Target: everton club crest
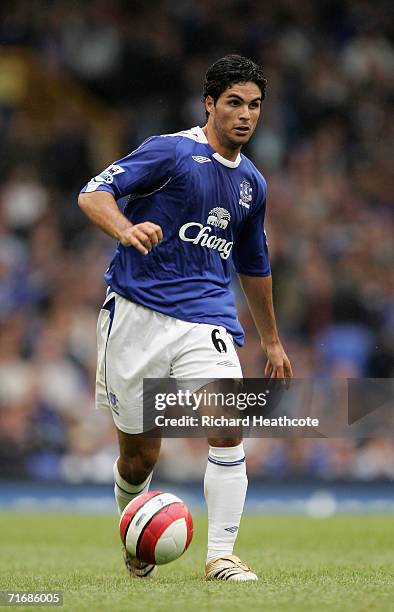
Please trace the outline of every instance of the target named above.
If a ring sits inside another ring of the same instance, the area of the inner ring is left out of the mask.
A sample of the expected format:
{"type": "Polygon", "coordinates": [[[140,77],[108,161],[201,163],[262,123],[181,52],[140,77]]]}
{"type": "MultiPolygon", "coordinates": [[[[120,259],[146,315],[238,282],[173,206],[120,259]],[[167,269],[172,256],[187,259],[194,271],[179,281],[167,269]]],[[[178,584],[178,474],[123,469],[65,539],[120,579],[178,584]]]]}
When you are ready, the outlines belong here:
{"type": "Polygon", "coordinates": [[[244,207],[249,209],[250,207],[250,203],[252,199],[252,188],[249,182],[250,181],[248,181],[244,179],[240,184],[240,195],[239,204],[244,207]]]}

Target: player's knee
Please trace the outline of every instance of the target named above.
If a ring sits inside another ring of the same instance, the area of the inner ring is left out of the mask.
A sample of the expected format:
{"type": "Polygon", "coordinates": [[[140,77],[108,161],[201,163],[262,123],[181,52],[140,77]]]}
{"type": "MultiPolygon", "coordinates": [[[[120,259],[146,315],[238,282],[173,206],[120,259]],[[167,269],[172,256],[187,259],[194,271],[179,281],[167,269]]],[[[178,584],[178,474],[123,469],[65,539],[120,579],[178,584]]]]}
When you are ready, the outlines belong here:
{"type": "Polygon", "coordinates": [[[231,438],[233,439],[225,438],[208,438],[208,441],[209,445],[214,447],[229,448],[233,447],[238,446],[242,443],[243,439],[240,437],[238,438],[231,438]]]}

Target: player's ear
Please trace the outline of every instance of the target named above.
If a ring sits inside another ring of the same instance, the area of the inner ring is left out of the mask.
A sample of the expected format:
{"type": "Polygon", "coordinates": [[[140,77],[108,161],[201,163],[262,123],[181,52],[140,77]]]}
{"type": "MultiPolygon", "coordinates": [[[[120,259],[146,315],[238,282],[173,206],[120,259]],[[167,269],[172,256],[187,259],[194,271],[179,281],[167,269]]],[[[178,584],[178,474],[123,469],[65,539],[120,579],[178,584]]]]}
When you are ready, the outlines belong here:
{"type": "Polygon", "coordinates": [[[208,95],[205,99],[205,108],[208,114],[210,115],[214,109],[215,105],[214,101],[212,97],[213,96],[208,95]]]}

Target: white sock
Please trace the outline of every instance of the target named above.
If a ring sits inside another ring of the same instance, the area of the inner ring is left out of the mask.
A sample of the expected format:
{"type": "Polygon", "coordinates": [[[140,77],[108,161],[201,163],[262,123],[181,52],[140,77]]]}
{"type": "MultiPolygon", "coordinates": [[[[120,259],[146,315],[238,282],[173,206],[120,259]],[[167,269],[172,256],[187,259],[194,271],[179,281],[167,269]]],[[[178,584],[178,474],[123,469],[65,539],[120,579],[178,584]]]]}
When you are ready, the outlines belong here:
{"type": "Polygon", "coordinates": [[[208,543],[207,560],[232,554],[240,523],[248,484],[243,443],[235,447],[209,447],[208,461],[204,481],[204,492],[208,509],[208,543]]]}
{"type": "Polygon", "coordinates": [[[120,476],[117,465],[117,459],[114,464],[113,469],[115,484],[114,490],[116,502],[118,507],[119,514],[121,514],[128,503],[138,495],[148,490],[152,477],[153,472],[151,472],[145,481],[137,485],[133,485],[129,483],[120,476]]]}

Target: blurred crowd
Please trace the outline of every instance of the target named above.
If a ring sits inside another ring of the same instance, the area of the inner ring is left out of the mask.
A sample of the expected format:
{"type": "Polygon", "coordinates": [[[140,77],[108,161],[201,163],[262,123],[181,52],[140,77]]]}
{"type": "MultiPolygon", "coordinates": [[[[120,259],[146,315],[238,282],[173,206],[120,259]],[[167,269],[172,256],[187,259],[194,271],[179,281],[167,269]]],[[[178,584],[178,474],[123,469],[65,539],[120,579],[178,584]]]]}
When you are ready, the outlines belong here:
{"type": "MultiPolygon", "coordinates": [[[[205,70],[214,60],[230,51],[248,55],[263,65],[269,84],[259,127],[246,151],[268,180],[267,230],[273,273],[276,311],[282,338],[297,377],[392,377],[394,336],[391,154],[394,131],[390,105],[393,93],[394,50],[390,43],[389,3],[366,0],[279,1],[209,0],[111,1],[15,0],[0,7],[0,380],[0,477],[25,476],[48,479],[110,481],[116,446],[110,414],[94,412],[95,340],[96,317],[105,292],[103,276],[115,244],[88,223],[76,205],[77,193],[90,177],[132,149],[150,134],[172,132],[205,123],[200,91],[205,70]]],[[[247,440],[250,475],[277,478],[296,477],[339,478],[394,478],[394,441],[387,439],[362,440],[259,440],[247,440]]],[[[183,480],[201,477],[206,459],[205,440],[165,440],[158,475],[183,480]]],[[[261,376],[265,365],[259,341],[237,283],[233,284],[248,340],[240,355],[246,377],[261,376]]]]}

